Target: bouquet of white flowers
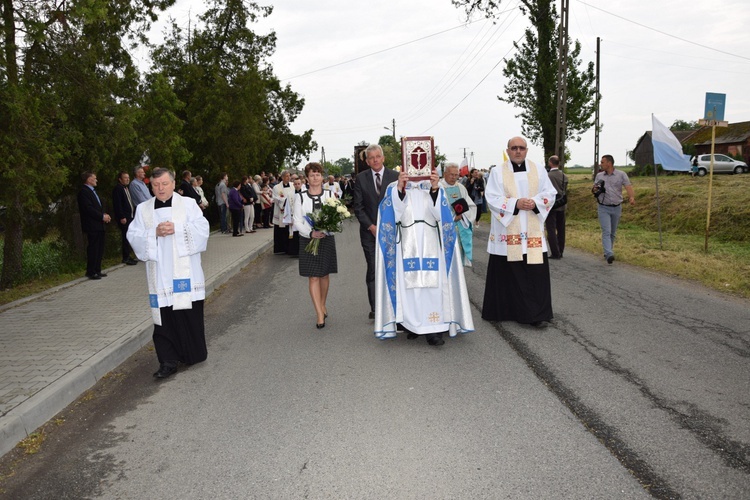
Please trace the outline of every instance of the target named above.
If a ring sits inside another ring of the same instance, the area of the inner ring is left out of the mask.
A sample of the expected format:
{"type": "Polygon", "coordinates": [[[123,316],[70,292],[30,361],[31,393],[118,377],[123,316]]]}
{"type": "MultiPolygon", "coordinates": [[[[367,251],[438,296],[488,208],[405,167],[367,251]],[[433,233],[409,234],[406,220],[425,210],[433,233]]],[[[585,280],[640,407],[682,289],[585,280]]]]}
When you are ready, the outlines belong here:
{"type": "MultiPolygon", "coordinates": [[[[352,215],[341,200],[332,197],[326,199],[323,203],[321,208],[312,212],[307,214],[305,218],[313,230],[325,232],[329,234],[342,231],[342,222],[352,215]]],[[[320,239],[316,238],[312,238],[305,248],[305,251],[317,256],[320,243],[320,239]]]]}

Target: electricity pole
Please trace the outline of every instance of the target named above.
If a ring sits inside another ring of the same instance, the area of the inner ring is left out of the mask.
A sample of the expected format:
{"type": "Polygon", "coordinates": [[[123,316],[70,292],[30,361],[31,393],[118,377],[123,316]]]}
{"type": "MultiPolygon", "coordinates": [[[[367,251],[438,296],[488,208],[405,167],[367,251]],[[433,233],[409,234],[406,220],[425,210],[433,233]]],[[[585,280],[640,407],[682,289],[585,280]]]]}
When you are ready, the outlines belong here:
{"type": "Polygon", "coordinates": [[[559,31],[557,89],[556,125],[555,144],[555,153],[560,160],[560,168],[564,168],[565,158],[566,114],[567,98],[568,32],[568,0],[561,0],[561,19],[559,31]]]}
{"type": "Polygon", "coordinates": [[[600,37],[597,37],[596,56],[596,65],[595,108],[595,127],[594,150],[594,157],[593,176],[595,177],[599,170],[599,141],[600,119],[600,37]]]}

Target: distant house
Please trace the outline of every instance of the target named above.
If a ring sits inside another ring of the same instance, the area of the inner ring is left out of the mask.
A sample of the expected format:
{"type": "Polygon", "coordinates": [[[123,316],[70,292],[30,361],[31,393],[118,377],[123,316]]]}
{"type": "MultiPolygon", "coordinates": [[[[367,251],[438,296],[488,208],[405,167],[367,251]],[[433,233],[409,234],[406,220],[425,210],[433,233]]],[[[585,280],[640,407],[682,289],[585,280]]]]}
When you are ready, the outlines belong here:
{"type": "MultiPolygon", "coordinates": [[[[715,153],[725,154],[732,157],[737,157],[741,156],[743,161],[750,164],[750,121],[731,123],[728,127],[716,127],[715,146],[715,153]]],[[[696,154],[707,154],[711,152],[711,138],[712,132],[711,127],[702,127],[686,139],[680,141],[684,145],[691,145],[695,147],[696,154]]]]}
{"type": "MultiPolygon", "coordinates": [[[[641,166],[654,165],[652,135],[652,131],[647,131],[639,138],[633,152],[634,160],[636,166],[641,166]]],[[[701,130],[702,129],[692,129],[694,130],[682,131],[672,131],[681,144],[685,145],[692,135],[701,130]]]]}
{"type": "MultiPolygon", "coordinates": [[[[715,153],[728,155],[736,158],[739,154],[746,163],[750,164],[750,121],[730,124],[726,127],[716,127],[715,153]]],[[[711,149],[711,143],[712,127],[701,127],[697,129],[685,131],[672,131],[683,146],[683,150],[690,149],[685,146],[692,146],[696,154],[709,154],[711,149]]],[[[654,165],[651,131],[646,131],[638,140],[633,152],[634,161],[637,166],[654,165]]]]}

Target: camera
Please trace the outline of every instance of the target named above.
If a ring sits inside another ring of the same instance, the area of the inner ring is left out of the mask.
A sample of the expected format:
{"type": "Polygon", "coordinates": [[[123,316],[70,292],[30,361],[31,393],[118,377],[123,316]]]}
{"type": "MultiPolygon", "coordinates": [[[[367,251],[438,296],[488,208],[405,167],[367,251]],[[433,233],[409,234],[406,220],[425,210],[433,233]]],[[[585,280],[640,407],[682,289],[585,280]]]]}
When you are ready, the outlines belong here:
{"type": "Polygon", "coordinates": [[[596,197],[606,192],[604,180],[600,180],[595,183],[591,190],[592,194],[596,197]]]}

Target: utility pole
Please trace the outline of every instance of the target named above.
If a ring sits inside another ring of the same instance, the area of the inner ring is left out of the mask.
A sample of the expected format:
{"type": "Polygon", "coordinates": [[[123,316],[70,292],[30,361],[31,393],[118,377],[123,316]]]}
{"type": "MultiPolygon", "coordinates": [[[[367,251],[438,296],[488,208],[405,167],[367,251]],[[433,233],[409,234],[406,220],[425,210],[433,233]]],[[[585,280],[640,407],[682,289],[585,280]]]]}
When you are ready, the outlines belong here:
{"type": "Polygon", "coordinates": [[[600,120],[600,37],[597,37],[596,54],[596,80],[595,93],[595,127],[594,150],[594,159],[593,176],[595,177],[599,170],[599,142],[600,120]]]}
{"type": "Polygon", "coordinates": [[[326,164],[326,160],[324,147],[321,147],[321,164],[324,170],[326,168],[325,166],[326,164]]]}
{"type": "Polygon", "coordinates": [[[555,153],[560,160],[560,168],[564,168],[565,158],[566,114],[567,100],[568,32],[568,0],[561,0],[561,19],[559,31],[557,89],[556,124],[555,147],[555,153]]]}
{"type": "Polygon", "coordinates": [[[395,119],[396,118],[392,119],[392,126],[391,128],[387,127],[383,127],[384,129],[392,131],[392,136],[394,140],[395,143],[396,139],[396,134],[395,123],[395,119]]]}

